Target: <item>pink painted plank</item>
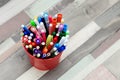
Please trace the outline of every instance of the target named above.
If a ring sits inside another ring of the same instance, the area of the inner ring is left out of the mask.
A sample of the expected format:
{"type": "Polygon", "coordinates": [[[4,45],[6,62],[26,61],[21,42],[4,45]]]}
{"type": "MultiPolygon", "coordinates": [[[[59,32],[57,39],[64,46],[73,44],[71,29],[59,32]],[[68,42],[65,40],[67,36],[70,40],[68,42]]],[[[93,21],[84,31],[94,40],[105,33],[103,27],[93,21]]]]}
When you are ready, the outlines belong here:
{"type": "Polygon", "coordinates": [[[114,77],[116,76],[113,76],[111,72],[109,72],[107,68],[106,68],[102,65],[100,66],[94,70],[90,73],[88,75],[84,80],[118,80],[114,77]]]}

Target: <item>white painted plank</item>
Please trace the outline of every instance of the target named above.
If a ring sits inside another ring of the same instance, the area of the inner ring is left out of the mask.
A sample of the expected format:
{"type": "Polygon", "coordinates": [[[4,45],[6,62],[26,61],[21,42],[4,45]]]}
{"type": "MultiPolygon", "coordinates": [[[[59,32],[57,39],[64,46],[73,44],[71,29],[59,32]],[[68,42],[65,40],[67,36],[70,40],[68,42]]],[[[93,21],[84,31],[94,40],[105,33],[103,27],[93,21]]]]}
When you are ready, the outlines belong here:
{"type": "Polygon", "coordinates": [[[112,46],[105,51],[104,51],[102,55],[101,55],[89,65],[75,76],[72,80],[83,80],[91,71],[95,69],[105,61],[109,58],[115,53],[119,50],[120,52],[120,38],[119,40],[115,42],[112,46]]]}
{"type": "Polygon", "coordinates": [[[0,19],[0,25],[1,25],[11,18],[16,15],[28,6],[36,0],[23,0],[25,1],[21,0],[10,0],[7,4],[0,8],[0,16],[1,14],[0,19]]]}
{"type": "Polygon", "coordinates": [[[0,45],[0,55],[1,55],[7,50],[15,44],[16,43],[12,40],[14,39],[9,38],[7,39],[2,43],[0,45]]]}
{"type": "Polygon", "coordinates": [[[24,11],[30,16],[28,17],[34,18],[32,17],[40,15],[40,13],[46,11],[47,10],[55,4],[61,0],[49,0],[51,1],[45,0],[38,0],[29,7],[24,11]]]}
{"type": "Polygon", "coordinates": [[[75,74],[77,74],[81,71],[89,64],[93,61],[94,61],[94,59],[91,54],[90,54],[86,56],[76,64],[70,69],[59,78],[58,80],[69,80],[67,79],[71,80],[72,78],[73,77],[77,75],[75,74]]]}

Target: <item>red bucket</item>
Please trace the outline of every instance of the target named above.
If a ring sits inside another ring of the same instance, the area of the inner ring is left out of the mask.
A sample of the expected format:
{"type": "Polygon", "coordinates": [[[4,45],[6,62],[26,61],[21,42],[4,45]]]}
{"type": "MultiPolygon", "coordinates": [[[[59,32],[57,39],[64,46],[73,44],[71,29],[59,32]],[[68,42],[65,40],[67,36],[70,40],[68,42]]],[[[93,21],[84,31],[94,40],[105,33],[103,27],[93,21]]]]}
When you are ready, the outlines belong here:
{"type": "Polygon", "coordinates": [[[40,70],[50,70],[54,68],[59,64],[60,58],[62,53],[61,53],[56,56],[52,58],[46,59],[40,59],[33,56],[23,47],[30,60],[30,63],[36,68],[40,70]]]}

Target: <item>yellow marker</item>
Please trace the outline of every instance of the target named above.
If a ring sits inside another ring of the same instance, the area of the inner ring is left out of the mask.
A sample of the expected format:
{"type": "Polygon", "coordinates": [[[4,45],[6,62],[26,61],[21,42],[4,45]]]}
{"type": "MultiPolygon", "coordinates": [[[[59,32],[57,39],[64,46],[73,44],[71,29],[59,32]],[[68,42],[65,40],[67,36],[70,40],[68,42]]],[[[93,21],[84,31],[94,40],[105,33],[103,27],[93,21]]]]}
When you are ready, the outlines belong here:
{"type": "Polygon", "coordinates": [[[46,46],[48,46],[48,45],[53,39],[53,35],[48,35],[46,42],[46,46]]]}
{"type": "Polygon", "coordinates": [[[35,16],[34,15],[34,19],[37,19],[39,17],[35,16]]]}
{"type": "Polygon", "coordinates": [[[64,19],[62,17],[61,21],[62,25],[64,23],[64,19]]]}

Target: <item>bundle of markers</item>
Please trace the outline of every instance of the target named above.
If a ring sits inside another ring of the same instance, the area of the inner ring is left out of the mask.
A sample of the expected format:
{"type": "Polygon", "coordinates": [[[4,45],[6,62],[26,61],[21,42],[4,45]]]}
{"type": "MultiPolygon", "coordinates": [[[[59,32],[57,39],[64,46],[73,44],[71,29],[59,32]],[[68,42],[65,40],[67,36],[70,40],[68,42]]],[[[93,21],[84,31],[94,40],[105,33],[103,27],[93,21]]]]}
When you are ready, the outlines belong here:
{"type": "Polygon", "coordinates": [[[68,26],[65,23],[64,25],[64,20],[62,16],[62,14],[57,14],[53,17],[47,13],[43,12],[45,13],[43,13],[39,16],[34,18],[35,19],[30,20],[30,24],[28,26],[22,25],[20,26],[22,27],[21,34],[22,37],[21,38],[22,42],[24,47],[29,53],[37,58],[45,59],[52,58],[58,55],[59,54],[61,54],[66,48],[66,44],[68,40],[69,34],[68,26]]]}

